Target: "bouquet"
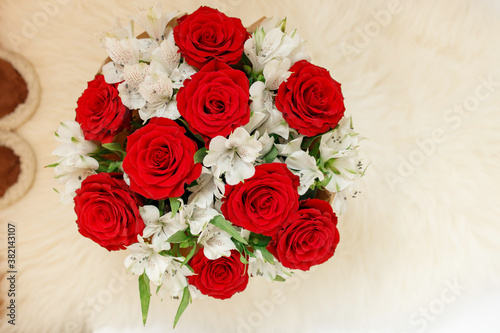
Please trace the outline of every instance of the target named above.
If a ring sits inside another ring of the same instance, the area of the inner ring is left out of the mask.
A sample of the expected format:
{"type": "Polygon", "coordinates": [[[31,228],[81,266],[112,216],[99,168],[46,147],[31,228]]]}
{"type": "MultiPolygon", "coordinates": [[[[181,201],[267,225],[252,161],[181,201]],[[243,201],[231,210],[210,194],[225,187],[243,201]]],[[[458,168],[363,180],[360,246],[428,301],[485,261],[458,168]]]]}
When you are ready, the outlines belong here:
{"type": "Polygon", "coordinates": [[[53,153],[60,159],[54,165],[56,176],[65,186],[61,201],[74,203],[79,233],[110,251],[129,250],[124,266],[138,277],[143,320],[145,325],[152,290],[161,296],[181,299],[174,326],[189,303],[196,297],[229,298],[245,289],[251,277],[260,277],[272,281],[284,281],[297,270],[308,270],[312,266],[322,264],[333,256],[339,240],[337,217],[347,209],[347,197],[355,195],[353,183],[364,174],[365,168],[359,157],[359,135],[353,130],[351,118],[346,116],[341,86],[327,70],[311,63],[303,41],[296,30],[287,32],[286,19],[262,19],[247,31],[240,19],[229,17],[215,9],[203,7],[188,15],[164,14],[159,4],[152,8],[142,11],[123,27],[118,19],[116,28],[101,35],[102,45],[110,56],[77,101],[76,120],[63,122],[55,134],[60,144],[53,153]],[[134,24],[141,26],[146,32],[136,38],[134,24]]]}

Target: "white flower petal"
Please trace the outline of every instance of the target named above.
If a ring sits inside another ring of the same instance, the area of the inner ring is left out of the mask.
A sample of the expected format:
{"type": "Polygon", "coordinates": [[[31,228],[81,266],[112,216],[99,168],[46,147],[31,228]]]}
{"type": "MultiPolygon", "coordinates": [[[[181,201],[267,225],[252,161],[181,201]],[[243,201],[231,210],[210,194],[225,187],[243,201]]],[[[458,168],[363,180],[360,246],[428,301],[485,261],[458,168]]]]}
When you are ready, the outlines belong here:
{"type": "Polygon", "coordinates": [[[154,7],[139,12],[136,16],[132,17],[133,20],[143,28],[144,28],[150,37],[155,40],[159,43],[164,40],[166,35],[168,31],[167,25],[177,14],[177,12],[173,12],[165,14],[163,14],[163,10],[160,2],[157,2],[154,7]]]}

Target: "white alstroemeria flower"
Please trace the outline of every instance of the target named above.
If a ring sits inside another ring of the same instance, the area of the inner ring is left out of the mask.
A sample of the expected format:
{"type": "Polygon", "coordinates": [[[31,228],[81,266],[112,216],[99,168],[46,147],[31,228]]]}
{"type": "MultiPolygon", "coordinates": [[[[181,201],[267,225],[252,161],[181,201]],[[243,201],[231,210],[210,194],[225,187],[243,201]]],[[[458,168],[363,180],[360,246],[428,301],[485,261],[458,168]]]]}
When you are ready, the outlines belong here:
{"type": "Polygon", "coordinates": [[[359,170],[358,166],[359,160],[354,156],[347,157],[343,157],[329,160],[325,165],[325,169],[328,171],[327,177],[331,177],[330,181],[325,187],[329,192],[337,193],[345,189],[352,184],[362,176],[362,172],[358,172],[359,170]]]}
{"type": "Polygon", "coordinates": [[[119,65],[111,61],[102,66],[102,70],[101,72],[104,77],[105,81],[109,84],[115,84],[123,81],[124,80],[123,75],[124,65],[119,65]]]}
{"type": "Polygon", "coordinates": [[[139,109],[146,105],[146,101],[140,93],[139,90],[140,85],[146,78],[149,74],[150,67],[144,63],[140,63],[132,65],[125,65],[123,72],[123,76],[124,82],[120,83],[118,89],[122,103],[127,107],[132,110],[139,109]]]}
{"type": "Polygon", "coordinates": [[[267,132],[264,132],[264,134],[260,136],[259,132],[257,130],[255,133],[255,137],[258,137],[258,141],[260,142],[262,146],[262,150],[260,151],[260,155],[263,156],[270,152],[274,145],[274,137],[269,136],[267,132]]]}
{"type": "Polygon", "coordinates": [[[178,231],[185,230],[188,226],[184,221],[181,214],[179,213],[172,217],[171,211],[160,217],[160,212],[156,206],[146,205],[147,206],[140,207],[139,210],[145,224],[145,228],[143,232],[143,237],[145,238],[152,237],[151,243],[157,251],[168,250],[170,249],[170,244],[167,240],[178,231]]]}
{"type": "Polygon", "coordinates": [[[203,294],[193,285],[189,284],[188,287],[188,289],[190,293],[192,299],[204,299],[208,297],[208,296],[203,294]]]}
{"type": "Polygon", "coordinates": [[[297,151],[301,150],[301,147],[304,136],[300,136],[284,144],[277,144],[278,150],[280,155],[288,156],[297,151]]]}
{"type": "Polygon", "coordinates": [[[262,132],[274,133],[279,135],[288,140],[289,131],[289,127],[287,123],[283,118],[282,113],[277,110],[273,102],[274,93],[272,91],[278,89],[280,84],[286,80],[292,73],[288,71],[290,67],[290,60],[286,58],[281,61],[276,60],[272,60],[265,65],[263,74],[266,82],[259,81],[255,82],[250,88],[250,98],[252,102],[250,106],[252,113],[251,119],[245,127],[250,134],[255,128],[262,132]]]}
{"type": "Polygon", "coordinates": [[[323,161],[327,161],[333,158],[348,157],[346,156],[358,155],[360,137],[358,133],[353,130],[351,117],[345,117],[340,120],[338,126],[334,130],[324,134],[321,138],[320,147],[320,154],[323,161]]]}
{"type": "Polygon", "coordinates": [[[281,61],[273,60],[265,65],[263,75],[266,82],[258,81],[254,82],[250,89],[250,93],[252,102],[251,107],[253,111],[261,111],[264,109],[268,109],[271,104],[272,106],[274,93],[270,92],[278,89],[281,84],[291,75],[290,68],[290,60],[286,58],[281,61]]]}
{"type": "Polygon", "coordinates": [[[151,66],[154,72],[163,72],[170,76],[179,65],[181,58],[181,54],[178,52],[179,50],[174,41],[170,34],[168,38],[161,42],[160,46],[153,51],[152,56],[151,66]]]}
{"type": "Polygon", "coordinates": [[[328,177],[332,178],[325,187],[328,191],[337,193],[342,191],[353,184],[355,180],[361,177],[364,171],[363,165],[359,159],[359,134],[354,131],[352,127],[352,121],[350,117],[345,117],[339,122],[338,127],[322,136],[320,144],[320,157],[328,177]]]}
{"type": "Polygon", "coordinates": [[[113,62],[118,65],[124,66],[125,65],[133,65],[139,62],[139,54],[140,42],[135,38],[128,38],[120,40],[112,38],[106,37],[105,40],[105,45],[108,55],[113,62]]]}
{"type": "Polygon", "coordinates": [[[198,238],[198,243],[203,245],[203,250],[204,254],[208,259],[213,260],[226,256],[226,257],[231,255],[231,250],[236,249],[235,245],[232,241],[230,235],[226,232],[212,224],[207,224],[205,228],[198,238]]]}
{"type": "Polygon", "coordinates": [[[162,277],[165,271],[171,262],[173,258],[172,256],[163,256],[159,254],[157,249],[155,249],[153,245],[144,243],[143,237],[138,236],[138,243],[134,243],[126,248],[132,253],[125,259],[124,264],[127,270],[136,275],[140,275],[145,272],[150,280],[156,285],[160,285],[162,282],[162,277]]]}
{"type": "Polygon", "coordinates": [[[70,203],[75,196],[75,192],[80,186],[82,181],[88,176],[97,173],[95,172],[99,167],[99,162],[88,155],[95,152],[99,148],[91,141],[84,140],[84,136],[79,124],[75,121],[66,121],[61,123],[58,129],[55,133],[56,139],[61,144],[51,154],[59,157],[55,170],[55,177],[60,182],[65,184],[65,190],[61,198],[61,203],[70,203]]]}
{"type": "Polygon", "coordinates": [[[348,207],[348,198],[352,197],[355,198],[358,193],[361,193],[357,191],[354,191],[354,183],[352,183],[339,192],[335,194],[332,204],[333,211],[338,215],[342,215],[343,214],[347,211],[348,207]]]}
{"type": "Polygon", "coordinates": [[[197,72],[196,68],[193,67],[189,65],[185,62],[183,62],[179,67],[174,69],[170,76],[174,88],[177,89],[181,88],[183,85],[185,80],[188,79],[197,72]]]}
{"type": "Polygon", "coordinates": [[[189,78],[198,71],[193,67],[184,62],[181,65],[181,55],[178,51],[179,49],[176,45],[172,34],[169,34],[168,36],[152,54],[151,69],[152,73],[159,75],[166,74],[171,79],[173,88],[178,89],[182,87],[185,80],[189,78]]]}
{"type": "Polygon", "coordinates": [[[107,83],[112,84],[118,83],[124,81],[124,70],[127,65],[132,66],[137,64],[141,61],[146,62],[150,62],[152,53],[158,46],[151,38],[142,39],[138,39],[134,37],[127,37],[123,39],[118,39],[106,36],[103,40],[106,49],[109,56],[112,61],[105,64],[102,68],[102,73],[107,83]]]}
{"type": "Polygon", "coordinates": [[[324,179],[324,175],[319,169],[316,163],[316,159],[307,152],[301,150],[290,154],[286,160],[287,167],[295,174],[300,177],[300,185],[298,189],[298,194],[301,195],[305,194],[310,187],[316,182],[316,180],[322,181],[324,179]]]}
{"type": "Polygon", "coordinates": [[[305,194],[310,187],[315,183],[317,179],[321,181],[324,179],[324,174],[319,169],[316,162],[316,159],[307,152],[301,149],[301,145],[303,140],[303,136],[300,136],[282,147],[281,148],[281,154],[287,156],[285,162],[291,171],[291,172],[300,177],[300,185],[298,189],[299,196],[305,194]]]}
{"type": "Polygon", "coordinates": [[[270,263],[265,260],[260,250],[255,250],[254,253],[256,257],[251,257],[248,259],[249,263],[248,270],[250,276],[261,276],[265,279],[269,281],[274,281],[276,276],[280,276],[286,279],[286,278],[291,276],[290,269],[286,268],[276,259],[274,259],[274,263],[270,263]]]}
{"type": "Polygon", "coordinates": [[[238,127],[227,139],[219,135],[211,140],[208,152],[204,159],[203,164],[207,167],[218,166],[221,173],[225,173],[227,183],[231,185],[235,185],[244,180],[253,176],[255,172],[255,168],[254,163],[262,148],[262,144],[247,132],[243,127],[238,127]]]}
{"type": "Polygon", "coordinates": [[[269,62],[264,66],[263,75],[265,79],[265,86],[268,91],[274,90],[278,90],[279,86],[285,81],[289,78],[292,73],[289,70],[291,66],[290,59],[286,58],[279,61],[274,59],[269,62]]]}
{"type": "Polygon", "coordinates": [[[153,73],[148,76],[145,79],[139,86],[139,92],[146,101],[146,105],[139,110],[139,114],[142,120],[145,122],[149,119],[155,117],[163,117],[174,120],[180,117],[175,99],[173,99],[173,89],[172,82],[167,74],[160,75],[153,73]]]}
{"type": "Polygon", "coordinates": [[[258,126],[258,130],[262,132],[267,132],[271,134],[276,134],[284,138],[284,139],[288,139],[291,130],[288,124],[284,119],[282,114],[273,104],[273,106],[265,109],[260,112],[256,111],[254,112],[254,116],[260,113],[264,114],[265,120],[258,126]]]}
{"type": "Polygon", "coordinates": [[[203,167],[200,177],[197,180],[197,185],[188,188],[189,191],[193,193],[188,197],[188,203],[193,203],[197,206],[201,208],[206,208],[212,205],[214,200],[214,196],[219,199],[223,197],[225,189],[225,183],[220,179],[221,173],[217,165],[215,165],[210,168],[203,167]]]}
{"type": "Polygon", "coordinates": [[[210,221],[216,216],[221,215],[218,211],[210,207],[202,208],[194,204],[187,204],[184,215],[187,224],[189,224],[191,234],[195,235],[199,235],[203,232],[210,221]]]}
{"type": "Polygon", "coordinates": [[[177,299],[182,296],[184,288],[188,286],[188,282],[187,277],[195,274],[189,270],[186,265],[181,267],[182,263],[178,261],[183,261],[185,258],[174,258],[163,274],[162,284],[162,288],[160,290],[160,296],[164,299],[165,291],[168,291],[169,296],[172,298],[177,299]]]}
{"type": "Polygon", "coordinates": [[[123,81],[123,73],[125,65],[134,65],[139,63],[140,57],[140,51],[141,43],[136,38],[114,39],[116,38],[105,37],[104,41],[105,47],[109,56],[112,61],[104,65],[102,69],[102,73],[104,76],[106,83],[113,84],[123,81]]]}
{"type": "Polygon", "coordinates": [[[170,27],[167,27],[168,23],[177,15],[177,12],[172,12],[165,14],[164,13],[160,2],[158,1],[152,8],[144,9],[135,16],[131,18],[138,24],[147,32],[149,36],[159,44],[165,39],[165,37],[171,29],[170,27]]]}
{"type": "Polygon", "coordinates": [[[270,18],[262,22],[261,24],[252,35],[253,36],[244,43],[244,51],[251,62],[254,73],[260,73],[264,68],[267,63],[274,59],[281,60],[285,58],[289,58],[292,64],[300,60],[310,60],[309,56],[303,52],[303,46],[304,42],[299,36],[295,30],[290,34],[285,33],[286,20],[278,20],[270,18]]]}
{"type": "Polygon", "coordinates": [[[101,47],[105,48],[106,38],[110,38],[120,40],[128,38],[135,38],[134,30],[134,26],[133,21],[128,21],[126,25],[122,25],[120,18],[117,16],[112,30],[103,32],[98,34],[100,38],[101,43],[101,47]]]}
{"type": "Polygon", "coordinates": [[[152,54],[158,47],[158,45],[156,41],[150,38],[140,38],[142,39],[138,39],[139,51],[139,59],[140,61],[150,63],[152,60],[152,54]]]}

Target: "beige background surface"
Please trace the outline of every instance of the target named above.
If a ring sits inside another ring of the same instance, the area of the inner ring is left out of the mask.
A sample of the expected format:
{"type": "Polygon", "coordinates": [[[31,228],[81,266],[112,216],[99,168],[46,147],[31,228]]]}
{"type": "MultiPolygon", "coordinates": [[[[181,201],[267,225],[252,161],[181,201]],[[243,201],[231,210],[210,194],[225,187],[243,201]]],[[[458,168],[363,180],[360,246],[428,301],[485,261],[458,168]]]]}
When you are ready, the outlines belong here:
{"type": "MultiPolygon", "coordinates": [[[[364,153],[373,163],[359,186],[363,195],[350,202],[350,212],[340,221],[341,241],[335,257],[327,263],[285,284],[278,285],[256,280],[242,293],[227,301],[203,300],[189,306],[176,332],[339,332],[379,330],[383,332],[421,332],[431,330],[437,318],[444,316],[464,296],[500,287],[500,223],[499,219],[500,177],[498,170],[500,159],[500,22],[498,13],[484,1],[463,0],[421,1],[314,0],[309,2],[286,0],[264,1],[223,0],[222,1],[163,1],[166,10],[194,11],[201,3],[217,6],[230,15],[240,17],[246,26],[262,16],[287,16],[289,28],[296,27],[306,40],[314,62],[329,69],[342,85],[348,110],[353,116],[356,128],[368,139],[363,146],[364,153]],[[427,309],[433,320],[421,313],[427,309]]],[[[128,327],[134,332],[141,328],[136,279],[124,276],[123,261],[127,252],[109,253],[78,234],[72,207],[59,205],[51,170],[42,168],[55,160],[49,155],[56,145],[52,134],[61,120],[73,119],[76,101],[106,55],[94,34],[111,27],[115,16],[127,17],[137,12],[134,2],[147,6],[148,1],[46,0],[0,0],[0,41],[4,48],[16,50],[32,62],[39,74],[43,91],[39,111],[17,131],[35,148],[37,159],[37,172],[33,187],[21,201],[0,212],[1,232],[5,233],[7,221],[15,222],[18,230],[18,332],[88,332],[95,329],[128,327]]],[[[177,303],[171,300],[154,300],[147,331],[170,332],[177,303]]],[[[3,315],[0,321],[0,332],[11,332],[3,315]]],[[[5,298],[5,280],[0,297],[5,298]]]]}

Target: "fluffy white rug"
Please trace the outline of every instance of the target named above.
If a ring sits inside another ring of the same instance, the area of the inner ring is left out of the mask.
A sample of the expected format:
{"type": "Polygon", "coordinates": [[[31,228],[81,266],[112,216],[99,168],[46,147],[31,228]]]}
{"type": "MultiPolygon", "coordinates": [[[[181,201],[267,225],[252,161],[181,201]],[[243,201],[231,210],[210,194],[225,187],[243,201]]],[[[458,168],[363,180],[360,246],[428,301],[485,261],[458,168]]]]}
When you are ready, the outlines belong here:
{"type": "MultiPolygon", "coordinates": [[[[499,18],[484,1],[471,0],[411,1],[318,0],[314,1],[270,0],[249,1],[237,0],[199,1],[172,0],[163,2],[166,9],[192,12],[201,4],[216,5],[230,15],[241,17],[247,26],[262,16],[288,16],[288,27],[297,27],[316,63],[329,69],[342,84],[348,109],[354,118],[356,128],[370,140],[364,141],[363,150],[372,163],[360,185],[361,195],[350,202],[350,211],[340,222],[341,242],[334,258],[324,265],[285,284],[273,284],[256,280],[242,293],[227,301],[208,299],[190,305],[175,331],[181,332],[339,332],[380,328],[387,332],[418,332],[432,322],[419,309],[437,314],[464,290],[500,283],[500,205],[500,176],[498,169],[500,158],[500,67],[499,18]]],[[[37,155],[37,175],[33,187],[20,202],[0,212],[1,232],[5,233],[7,221],[15,222],[18,230],[18,314],[16,328],[21,332],[87,332],[107,326],[141,329],[137,281],[123,274],[123,262],[126,252],[110,253],[78,235],[72,206],[59,206],[51,171],[42,167],[55,161],[49,156],[55,145],[52,134],[60,121],[73,118],[77,99],[105,56],[94,33],[110,28],[116,15],[126,17],[137,12],[132,1],[64,0],[2,0],[0,4],[0,26],[2,47],[16,49],[34,64],[40,77],[43,93],[39,111],[18,131],[34,148],[37,155]]],[[[177,301],[153,302],[147,331],[170,332],[177,301]]],[[[9,332],[11,327],[1,315],[0,331],[9,332]]],[[[1,298],[7,298],[3,284],[1,298]]],[[[151,2],[137,1],[145,6],[151,2]]]]}

